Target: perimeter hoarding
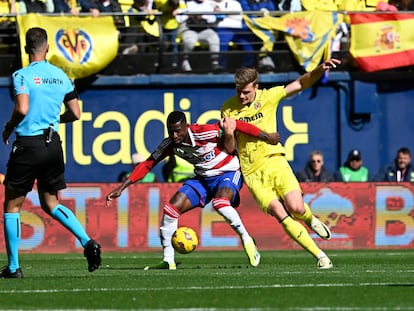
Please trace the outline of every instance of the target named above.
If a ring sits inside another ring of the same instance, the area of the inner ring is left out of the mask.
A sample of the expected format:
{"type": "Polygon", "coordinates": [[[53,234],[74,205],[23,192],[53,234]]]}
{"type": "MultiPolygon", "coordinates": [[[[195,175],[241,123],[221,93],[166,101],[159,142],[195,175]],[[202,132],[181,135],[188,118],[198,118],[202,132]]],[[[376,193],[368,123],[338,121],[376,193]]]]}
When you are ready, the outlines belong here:
{"type": "MultiPolygon", "coordinates": [[[[309,203],[314,213],[331,228],[333,235],[331,240],[323,241],[312,233],[312,236],[323,249],[359,249],[410,248],[414,246],[414,185],[407,183],[394,184],[384,183],[305,183],[303,187],[305,201],[309,203]]],[[[161,251],[159,236],[159,227],[163,205],[177,190],[179,184],[170,183],[136,184],[128,188],[118,200],[114,201],[111,207],[105,206],[105,195],[118,184],[96,184],[70,184],[61,193],[61,201],[71,209],[85,226],[89,234],[100,242],[105,252],[118,251],[161,251]]],[[[51,253],[82,252],[80,244],[59,224],[41,211],[36,191],[31,191],[28,196],[21,216],[22,226],[22,235],[21,250],[28,252],[51,253]]],[[[199,250],[241,250],[242,246],[238,237],[220,215],[209,206],[202,209],[198,208],[180,217],[180,225],[186,225],[195,229],[199,236],[199,250]]],[[[281,227],[272,217],[264,215],[255,202],[245,186],[241,194],[242,200],[238,210],[247,228],[256,241],[259,248],[263,250],[300,249],[283,231],[281,227]]],[[[5,252],[4,238],[0,242],[0,252],[5,252]]],[[[1,191],[0,200],[4,199],[1,191]]]]}

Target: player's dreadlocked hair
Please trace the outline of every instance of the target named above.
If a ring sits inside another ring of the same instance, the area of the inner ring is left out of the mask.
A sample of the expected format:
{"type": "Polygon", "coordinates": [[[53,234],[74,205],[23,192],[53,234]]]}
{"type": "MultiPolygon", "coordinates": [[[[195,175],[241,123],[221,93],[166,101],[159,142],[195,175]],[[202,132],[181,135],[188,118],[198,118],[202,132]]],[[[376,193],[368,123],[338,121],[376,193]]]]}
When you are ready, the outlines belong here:
{"type": "Polygon", "coordinates": [[[167,121],[167,125],[174,124],[178,123],[183,124],[187,123],[186,117],[184,113],[180,111],[172,111],[168,116],[167,121]]]}

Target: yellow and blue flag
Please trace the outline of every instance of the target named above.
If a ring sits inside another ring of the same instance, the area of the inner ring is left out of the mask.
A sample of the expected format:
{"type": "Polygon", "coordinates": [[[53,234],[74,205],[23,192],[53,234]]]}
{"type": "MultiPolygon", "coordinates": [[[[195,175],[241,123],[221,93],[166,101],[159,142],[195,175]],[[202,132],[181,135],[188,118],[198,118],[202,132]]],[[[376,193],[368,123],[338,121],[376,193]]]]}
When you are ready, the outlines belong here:
{"type": "Polygon", "coordinates": [[[263,42],[264,50],[268,51],[272,51],[275,40],[274,32],[282,30],[285,34],[285,39],[299,64],[308,72],[314,69],[324,60],[330,57],[330,48],[332,39],[335,35],[339,25],[343,20],[343,15],[337,12],[296,12],[294,13],[286,14],[280,17],[274,17],[268,16],[256,18],[249,18],[246,14],[243,17],[246,23],[255,35],[259,37],[263,42]]]}
{"type": "Polygon", "coordinates": [[[19,15],[17,19],[18,23],[22,60],[23,67],[27,66],[29,62],[27,55],[24,50],[25,44],[25,34],[27,30],[33,27],[43,27],[47,32],[49,40],[49,50],[47,58],[51,63],[61,68],[70,78],[74,79],[85,78],[102,70],[115,58],[118,50],[118,33],[111,16],[96,17],[56,16],[44,16],[32,13],[25,15],[19,15]]]}

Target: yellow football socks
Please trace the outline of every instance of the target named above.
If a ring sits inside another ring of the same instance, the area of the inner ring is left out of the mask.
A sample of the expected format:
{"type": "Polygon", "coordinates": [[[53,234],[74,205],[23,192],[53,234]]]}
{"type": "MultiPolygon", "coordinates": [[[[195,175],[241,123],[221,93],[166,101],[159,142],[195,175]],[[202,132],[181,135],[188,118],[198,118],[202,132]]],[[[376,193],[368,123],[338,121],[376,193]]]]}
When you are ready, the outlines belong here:
{"type": "Polygon", "coordinates": [[[286,233],[294,240],[306,250],[311,253],[315,257],[322,252],[321,250],[316,244],[310,236],[308,232],[304,226],[300,223],[289,216],[284,219],[281,223],[286,233]]]}
{"type": "Polygon", "coordinates": [[[305,213],[301,215],[295,215],[296,218],[304,222],[309,225],[311,224],[312,218],[312,212],[308,204],[306,203],[304,203],[305,213]]]}

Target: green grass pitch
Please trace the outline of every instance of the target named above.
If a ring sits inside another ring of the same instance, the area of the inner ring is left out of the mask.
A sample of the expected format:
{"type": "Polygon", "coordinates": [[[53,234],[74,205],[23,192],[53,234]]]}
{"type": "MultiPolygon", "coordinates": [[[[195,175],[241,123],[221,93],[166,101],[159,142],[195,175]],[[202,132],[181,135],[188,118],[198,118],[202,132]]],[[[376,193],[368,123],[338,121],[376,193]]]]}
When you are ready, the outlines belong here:
{"type": "Polygon", "coordinates": [[[81,254],[21,254],[20,259],[25,279],[0,279],[0,310],[94,310],[98,309],[137,310],[243,310],[354,311],[414,310],[414,250],[397,250],[347,251],[328,251],[335,269],[323,271],[317,270],[315,261],[306,251],[261,251],[262,263],[255,268],[249,266],[243,251],[196,252],[186,255],[176,255],[176,261],[180,263],[176,271],[156,270],[143,271],[143,266],[161,261],[161,252],[141,253],[103,253],[103,262],[100,269],[92,273],[88,273],[86,261],[81,254]]]}

